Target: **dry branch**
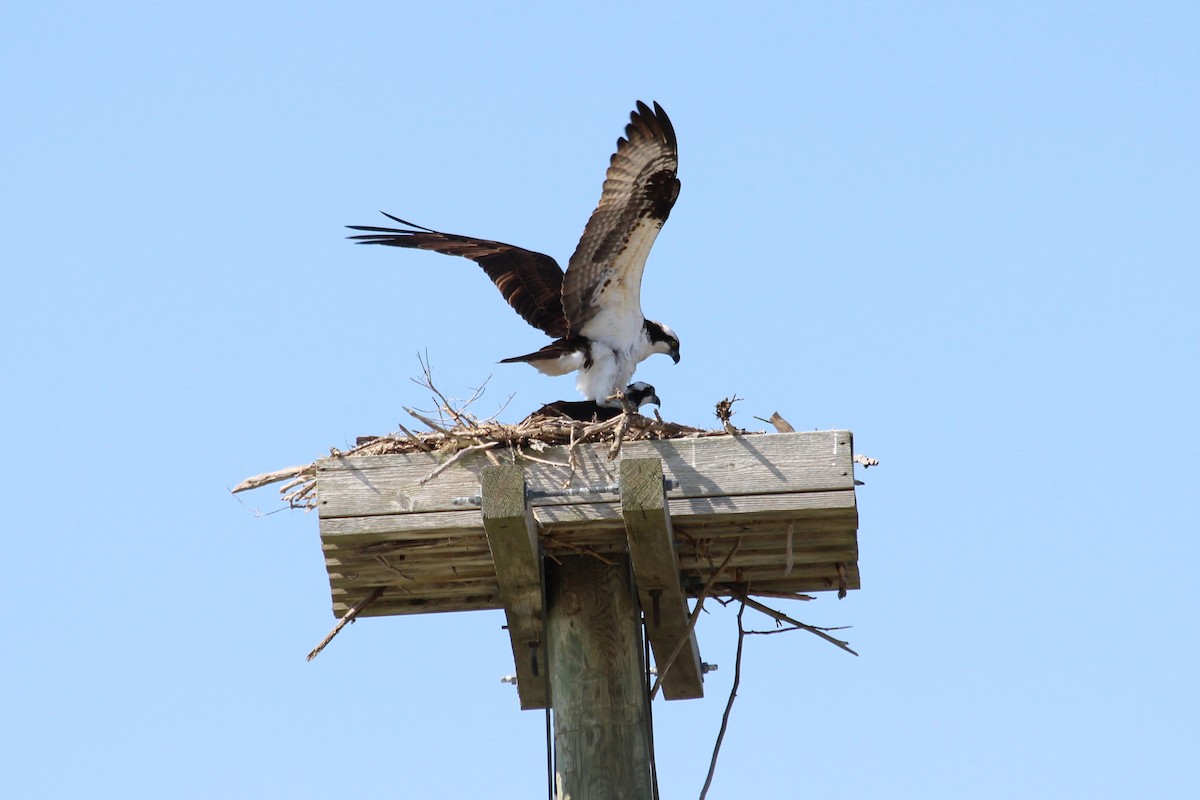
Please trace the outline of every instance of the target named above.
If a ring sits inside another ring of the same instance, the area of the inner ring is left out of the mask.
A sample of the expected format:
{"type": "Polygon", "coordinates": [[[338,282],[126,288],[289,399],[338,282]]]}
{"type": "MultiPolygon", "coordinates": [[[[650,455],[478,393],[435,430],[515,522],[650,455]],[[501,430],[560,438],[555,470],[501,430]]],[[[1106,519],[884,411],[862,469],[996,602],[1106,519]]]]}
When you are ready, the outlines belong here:
{"type": "Polygon", "coordinates": [[[738,636],[735,660],[734,675],[729,697],[722,718],[721,724],[714,748],[705,782],[699,797],[702,800],[706,797],[712,782],[720,749],[726,732],[733,704],[735,700],[740,683],[741,667],[744,641],[746,632],[743,626],[743,616],[745,608],[744,602],[738,611],[737,618],[738,636]]]}
{"type": "Polygon", "coordinates": [[[853,655],[858,656],[857,652],[850,648],[847,642],[832,637],[825,631],[833,629],[814,627],[798,621],[749,597],[745,591],[740,589],[731,589],[731,595],[743,603],[781,622],[792,625],[796,628],[809,632],[829,642],[853,655]]]}
{"type": "Polygon", "coordinates": [[[308,464],[289,467],[255,476],[245,479],[232,489],[231,493],[237,493],[250,490],[281,481],[300,476],[309,471],[313,471],[313,464],[308,464]]]}
{"type": "Polygon", "coordinates": [[[308,655],[306,660],[311,661],[323,650],[342,629],[347,624],[353,622],[359,613],[364,610],[382,595],[387,587],[378,587],[346,613],[326,636],[308,655]]]}
{"type": "Polygon", "coordinates": [[[496,441],[492,441],[466,447],[458,451],[450,458],[419,481],[419,485],[423,485],[451,466],[464,456],[470,453],[489,449],[496,446],[501,443],[496,441]]]}
{"type": "Polygon", "coordinates": [[[575,544],[557,537],[551,534],[547,534],[542,538],[546,546],[545,554],[557,563],[561,563],[549,548],[563,549],[577,554],[591,557],[608,566],[615,566],[616,562],[604,556],[592,548],[575,544]]]}

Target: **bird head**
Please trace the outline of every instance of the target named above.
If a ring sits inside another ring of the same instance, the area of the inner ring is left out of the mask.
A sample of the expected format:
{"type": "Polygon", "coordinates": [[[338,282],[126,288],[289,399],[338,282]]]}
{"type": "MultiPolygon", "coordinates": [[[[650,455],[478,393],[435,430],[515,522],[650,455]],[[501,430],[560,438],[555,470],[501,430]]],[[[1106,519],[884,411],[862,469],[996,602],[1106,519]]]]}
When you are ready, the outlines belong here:
{"type": "Polygon", "coordinates": [[[661,353],[670,355],[675,363],[679,363],[680,357],[680,343],[676,334],[665,324],[647,320],[644,325],[651,345],[651,353],[661,353]]]}
{"type": "Polygon", "coordinates": [[[626,398],[634,408],[640,408],[647,404],[653,404],[657,406],[661,406],[661,402],[656,393],[655,387],[645,382],[638,381],[628,385],[626,392],[626,398]]]}

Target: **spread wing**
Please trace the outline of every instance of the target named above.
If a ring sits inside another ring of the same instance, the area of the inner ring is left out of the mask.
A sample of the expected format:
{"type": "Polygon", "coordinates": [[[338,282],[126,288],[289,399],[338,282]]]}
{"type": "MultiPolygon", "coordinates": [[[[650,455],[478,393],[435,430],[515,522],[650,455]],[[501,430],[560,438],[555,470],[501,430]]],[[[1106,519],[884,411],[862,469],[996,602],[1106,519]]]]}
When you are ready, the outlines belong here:
{"type": "Polygon", "coordinates": [[[367,226],[346,226],[352,229],[370,232],[349,237],[361,244],[376,244],[425,250],[467,258],[479,264],[495,284],[511,307],[529,324],[556,338],[567,336],[567,325],[562,306],[563,271],[550,256],[499,242],[449,234],[422,227],[383,212],[385,216],[406,227],[394,228],[367,226]]]}
{"type": "Polygon", "coordinates": [[[610,162],[599,203],[591,216],[565,273],[562,300],[571,335],[624,338],[641,332],[642,316],[640,301],[641,280],[647,256],[678,195],[680,186],[677,176],[678,160],[676,134],[664,110],[655,102],[653,111],[640,100],[610,162]]]}

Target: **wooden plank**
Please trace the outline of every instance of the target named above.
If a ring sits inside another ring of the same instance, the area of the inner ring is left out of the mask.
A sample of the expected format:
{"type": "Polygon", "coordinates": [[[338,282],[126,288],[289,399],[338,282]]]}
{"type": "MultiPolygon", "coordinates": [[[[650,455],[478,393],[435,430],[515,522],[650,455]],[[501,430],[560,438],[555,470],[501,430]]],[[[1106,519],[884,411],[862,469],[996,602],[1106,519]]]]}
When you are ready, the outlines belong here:
{"type": "Polygon", "coordinates": [[[467,551],[459,549],[448,549],[443,553],[432,553],[419,556],[327,557],[325,563],[330,572],[369,568],[373,564],[379,565],[398,574],[444,570],[451,565],[454,569],[491,567],[494,561],[491,551],[467,551]]]}
{"type": "MultiPolygon", "coordinates": [[[[681,439],[625,443],[622,453],[626,458],[659,457],[667,477],[680,482],[680,487],[671,491],[668,497],[709,497],[719,506],[726,496],[845,490],[853,491],[852,437],[848,431],[812,432],[681,439]]],[[[423,484],[436,468],[449,459],[449,455],[417,453],[380,456],[334,457],[317,462],[318,507],[322,518],[459,510],[453,499],[478,494],[483,467],[489,462],[483,454],[464,458],[423,484]]],[[[570,479],[575,486],[617,483],[618,462],[608,461],[606,443],[578,447],[575,471],[534,461],[523,464],[528,485],[536,489],[557,488],[570,479]]],[[[555,447],[536,455],[541,461],[568,462],[567,447],[555,447]]],[[[539,500],[539,505],[575,505],[590,502],[586,496],[539,500]]]]}
{"type": "Polygon", "coordinates": [[[696,525],[684,523],[672,523],[678,538],[709,541],[715,544],[720,542],[743,537],[767,537],[778,536],[785,537],[790,528],[795,542],[828,543],[840,541],[847,536],[853,537],[857,530],[852,519],[819,519],[799,520],[735,521],[722,524],[708,524],[696,525]]]}
{"type": "Polygon", "coordinates": [[[555,796],[575,800],[606,800],[610,798],[649,800],[652,796],[645,677],[636,611],[629,585],[628,560],[622,557],[610,566],[587,557],[575,556],[561,558],[561,564],[547,563],[548,636],[552,661],[550,675],[552,704],[554,709],[555,796]]]}
{"type": "Polygon", "coordinates": [[[395,602],[408,604],[425,600],[461,600],[473,598],[490,598],[495,600],[495,607],[501,607],[501,593],[494,579],[486,582],[468,583],[439,583],[420,588],[419,592],[408,591],[406,587],[385,583],[374,584],[369,582],[340,585],[335,584],[331,590],[332,596],[339,601],[348,598],[350,602],[356,602],[366,590],[368,592],[382,585],[388,590],[376,603],[395,602]]]}
{"type": "MultiPolygon", "coordinates": [[[[793,519],[800,530],[801,520],[842,519],[850,526],[857,527],[857,513],[854,491],[824,491],[800,493],[745,495],[717,499],[705,497],[669,499],[669,510],[676,526],[768,519],[793,519]]],[[[468,510],[352,516],[320,519],[322,541],[331,542],[341,537],[400,535],[407,539],[468,537],[479,535],[480,526],[477,508],[468,510]]],[[[547,534],[560,529],[585,530],[593,526],[623,529],[623,519],[619,500],[569,505],[534,505],[534,516],[547,534]]]]}
{"type": "Polygon", "coordinates": [[[516,670],[518,692],[522,709],[546,708],[548,700],[547,663],[544,629],[542,566],[537,525],[526,497],[526,486],[522,469],[516,465],[490,466],[484,468],[482,476],[482,510],[483,522],[494,562],[494,569],[504,606],[516,670]]]}
{"type": "Polygon", "coordinates": [[[352,593],[362,593],[381,586],[388,587],[393,596],[421,597],[436,594],[445,596],[453,595],[492,594],[499,596],[501,592],[494,571],[474,578],[446,575],[431,575],[421,580],[402,579],[393,574],[387,573],[340,575],[335,573],[330,580],[332,590],[342,589],[352,593]]]}
{"type": "MultiPolygon", "coordinates": [[[[774,568],[779,578],[785,578],[785,557],[782,550],[776,551],[750,552],[739,551],[730,564],[731,569],[742,570],[752,567],[774,568]]],[[[807,565],[846,563],[856,560],[857,550],[853,548],[823,548],[805,551],[795,550],[793,554],[795,559],[792,571],[796,570],[796,564],[807,565]]],[[[679,557],[679,566],[681,570],[694,570],[704,574],[711,573],[711,564],[708,558],[703,559],[679,557]]],[[[722,562],[724,554],[714,556],[713,561],[722,562]]]]}
{"type": "Polygon", "coordinates": [[[465,553],[480,552],[486,554],[490,553],[485,535],[456,538],[435,538],[407,539],[401,531],[386,534],[365,536],[356,541],[349,537],[322,542],[322,550],[327,558],[359,558],[378,557],[393,558],[398,560],[419,559],[430,554],[465,553]]]}
{"type": "MultiPolygon", "coordinates": [[[[738,495],[718,498],[704,497],[669,499],[669,510],[676,525],[717,524],[733,521],[780,519],[819,519],[840,518],[857,525],[857,513],[853,491],[824,491],[780,494],[738,495]]],[[[548,534],[560,529],[586,529],[589,525],[622,518],[619,501],[563,506],[535,506],[535,514],[548,534]]]]}
{"type": "MultiPolygon", "coordinates": [[[[498,596],[494,598],[482,597],[474,598],[430,599],[396,598],[377,601],[360,613],[359,617],[372,617],[487,610],[501,610],[502,604],[498,596]]],[[[351,607],[352,603],[342,601],[335,598],[333,605],[334,616],[340,618],[351,607]]]]}
{"type": "Polygon", "coordinates": [[[683,645],[670,671],[663,680],[664,697],[669,700],[698,698],[703,696],[703,683],[699,650],[694,631],[689,625],[689,611],[681,588],[679,567],[664,488],[663,464],[656,458],[624,458],[620,467],[620,497],[635,581],[656,663],[661,668],[682,641],[683,645]]]}
{"type": "MultiPolygon", "coordinates": [[[[364,617],[480,610],[500,610],[503,606],[498,589],[489,594],[476,587],[456,593],[452,592],[431,591],[428,596],[414,596],[391,590],[358,615],[364,617]]],[[[773,591],[799,593],[830,592],[838,589],[838,573],[830,564],[813,567],[796,568],[787,578],[779,578],[778,571],[761,573],[752,577],[750,593],[773,591]]],[[[343,589],[334,589],[332,610],[335,617],[340,618],[362,595],[362,587],[349,592],[343,589]]],[[[861,578],[857,565],[846,564],[847,589],[852,591],[861,589],[861,578]]],[[[695,596],[704,582],[698,575],[696,581],[688,583],[688,596],[695,596]]],[[[718,587],[715,596],[729,596],[718,587]]]]}
{"type": "MultiPolygon", "coordinates": [[[[326,551],[325,565],[329,574],[380,573],[403,577],[407,575],[446,574],[463,577],[473,574],[486,574],[493,565],[493,557],[486,545],[481,549],[452,548],[413,555],[363,555],[353,551],[326,551]]],[[[788,552],[787,534],[779,529],[742,531],[728,536],[705,538],[676,536],[676,548],[680,565],[686,567],[718,564],[740,538],[742,543],[736,563],[743,564],[752,557],[781,559],[788,552]]],[[[857,560],[857,543],[853,529],[839,529],[834,531],[794,536],[791,551],[795,560],[801,562],[829,561],[831,554],[842,554],[837,560],[857,560]]],[[[555,553],[577,554],[582,546],[598,553],[626,552],[625,537],[607,536],[603,537],[566,537],[562,540],[548,539],[543,541],[544,551],[555,553]]]]}
{"type": "MultiPolygon", "coordinates": [[[[755,579],[751,584],[749,592],[752,596],[758,592],[779,592],[802,593],[831,592],[838,589],[838,579],[836,570],[828,569],[822,574],[814,574],[808,569],[782,580],[766,578],[755,579]]],[[[847,564],[847,590],[857,590],[861,589],[861,579],[857,568],[847,564]]],[[[689,595],[694,596],[700,589],[700,583],[689,588],[689,595]]],[[[732,596],[731,592],[719,591],[714,593],[718,596],[732,596]]]]}
{"type": "MultiPolygon", "coordinates": [[[[344,564],[328,567],[331,587],[351,590],[384,586],[395,587],[398,591],[417,594],[460,587],[467,592],[486,587],[493,591],[499,591],[496,571],[490,562],[468,568],[462,567],[456,563],[406,571],[393,567],[384,567],[371,562],[344,564]]],[[[853,545],[793,550],[793,566],[790,574],[786,569],[786,557],[782,548],[775,550],[740,550],[729,565],[730,574],[785,579],[793,574],[798,576],[808,567],[822,567],[821,574],[827,574],[827,565],[856,562],[857,550],[853,545]]],[[[683,554],[677,557],[677,575],[681,572],[709,575],[715,563],[723,560],[726,551],[704,556],[683,554]]],[[[623,552],[626,548],[611,548],[605,557],[623,552]]],[[[579,554],[564,548],[557,555],[579,554]]]]}
{"type": "MultiPolygon", "coordinates": [[[[827,564],[814,564],[796,565],[791,575],[784,578],[777,567],[750,566],[738,570],[740,579],[751,584],[750,592],[753,593],[753,587],[761,582],[776,585],[793,579],[798,583],[805,580],[818,581],[824,583],[823,589],[813,590],[833,590],[837,588],[838,574],[835,562],[827,564]]],[[[847,561],[845,565],[848,584],[852,576],[858,576],[857,565],[847,561]]]]}

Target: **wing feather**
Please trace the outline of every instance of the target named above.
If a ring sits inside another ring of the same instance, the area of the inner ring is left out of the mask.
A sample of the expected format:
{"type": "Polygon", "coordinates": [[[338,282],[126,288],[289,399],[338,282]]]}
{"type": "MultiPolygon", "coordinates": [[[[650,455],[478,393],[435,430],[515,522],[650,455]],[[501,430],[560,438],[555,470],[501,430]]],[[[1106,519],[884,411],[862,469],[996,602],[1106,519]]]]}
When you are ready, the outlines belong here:
{"type": "Polygon", "coordinates": [[[563,284],[562,301],[570,334],[597,335],[621,339],[639,334],[642,323],[640,300],[641,281],[647,256],[679,193],[677,141],[671,121],[657,102],[652,109],[639,101],[610,161],[599,204],[590,217],[578,245],[569,262],[563,284]]]}
{"type": "Polygon", "coordinates": [[[467,258],[481,266],[512,308],[529,324],[556,338],[567,336],[567,324],[562,305],[563,272],[554,259],[549,256],[504,243],[440,232],[419,226],[383,212],[387,217],[406,227],[346,226],[367,233],[348,237],[362,244],[376,244],[425,250],[467,258]]]}

